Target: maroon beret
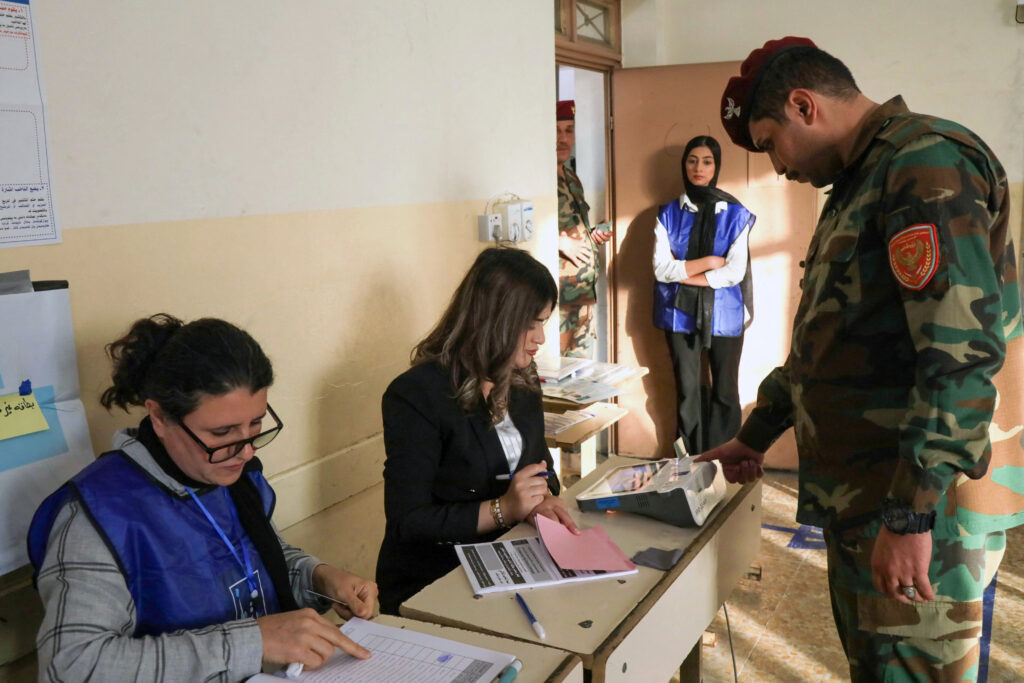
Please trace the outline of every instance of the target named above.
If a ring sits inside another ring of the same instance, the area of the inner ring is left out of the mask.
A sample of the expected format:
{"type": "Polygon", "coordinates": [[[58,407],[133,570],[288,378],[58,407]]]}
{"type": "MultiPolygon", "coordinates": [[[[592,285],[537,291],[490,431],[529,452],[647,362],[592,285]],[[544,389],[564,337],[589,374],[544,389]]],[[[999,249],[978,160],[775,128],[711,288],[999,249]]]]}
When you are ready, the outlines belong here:
{"type": "Polygon", "coordinates": [[[748,127],[751,98],[755,93],[767,66],[780,54],[794,47],[817,47],[809,38],[789,36],[784,38],[766,42],[763,47],[752,51],[740,66],[740,76],[735,76],[730,79],[722,95],[720,112],[723,126],[734,143],[750,151],[758,151],[750,136],[748,127]]]}
{"type": "Polygon", "coordinates": [[[564,100],[558,102],[556,110],[557,115],[556,119],[559,121],[568,120],[573,121],[575,117],[575,105],[574,100],[564,100]]]}

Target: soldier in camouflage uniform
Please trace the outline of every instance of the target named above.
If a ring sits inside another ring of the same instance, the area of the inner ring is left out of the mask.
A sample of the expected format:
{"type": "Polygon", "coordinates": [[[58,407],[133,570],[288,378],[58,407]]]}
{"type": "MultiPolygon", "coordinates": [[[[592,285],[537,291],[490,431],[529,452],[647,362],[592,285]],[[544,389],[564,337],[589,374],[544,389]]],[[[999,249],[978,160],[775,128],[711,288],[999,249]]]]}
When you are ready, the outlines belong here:
{"type": "Polygon", "coordinates": [[[786,428],[794,427],[801,461],[797,521],[825,528],[829,584],[837,628],[855,681],[976,680],[981,665],[982,593],[997,571],[1005,545],[1005,530],[1024,522],[1024,449],[1020,446],[1022,396],[1016,378],[1024,352],[1017,268],[1008,231],[1008,195],[1006,174],[992,152],[977,136],[957,124],[909,112],[899,96],[879,106],[861,94],[847,68],[805,38],[785,38],[753,51],[727,86],[722,101],[723,124],[733,141],[749,150],[767,152],[777,172],[792,180],[833,187],[807,251],[789,357],[761,383],[756,406],[735,439],[702,457],[721,461],[729,480],[745,482],[760,476],[763,453],[786,428]]]}
{"type": "Polygon", "coordinates": [[[594,308],[597,300],[596,287],[598,272],[598,245],[610,239],[610,233],[592,231],[589,222],[589,206],[585,200],[580,179],[567,164],[573,149],[575,105],[572,99],[558,102],[557,109],[558,205],[559,209],[559,323],[561,354],[565,356],[593,358],[595,349],[594,308]]]}

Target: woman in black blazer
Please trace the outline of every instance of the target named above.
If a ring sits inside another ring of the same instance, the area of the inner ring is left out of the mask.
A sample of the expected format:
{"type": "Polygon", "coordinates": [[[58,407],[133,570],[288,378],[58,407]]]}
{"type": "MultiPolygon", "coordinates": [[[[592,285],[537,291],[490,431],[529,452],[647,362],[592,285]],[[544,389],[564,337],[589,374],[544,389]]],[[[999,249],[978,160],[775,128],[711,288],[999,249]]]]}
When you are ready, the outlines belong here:
{"type": "Polygon", "coordinates": [[[557,300],[557,286],[547,269],[523,250],[493,247],[481,253],[459,286],[441,320],[412,353],[412,368],[393,380],[382,400],[386,460],[384,469],[386,529],[376,568],[381,612],[397,614],[400,603],[459,564],[453,544],[491,541],[513,524],[543,514],[578,532],[563,500],[557,497],[559,486],[544,439],[540,387],[533,358],[544,339],[543,326],[557,300]]]}

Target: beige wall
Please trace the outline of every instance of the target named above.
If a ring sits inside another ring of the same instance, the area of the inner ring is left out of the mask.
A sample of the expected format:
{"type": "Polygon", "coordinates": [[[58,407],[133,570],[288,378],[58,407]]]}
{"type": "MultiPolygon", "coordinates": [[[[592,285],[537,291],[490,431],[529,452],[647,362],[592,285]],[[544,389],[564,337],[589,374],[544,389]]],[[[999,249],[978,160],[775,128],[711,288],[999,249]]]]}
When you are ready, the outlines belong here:
{"type": "MultiPolygon", "coordinates": [[[[833,0],[770,2],[743,0],[623,0],[623,59],[625,68],[741,60],[767,40],[788,35],[805,36],[846,62],[865,95],[879,102],[901,93],[912,109],[956,120],[978,132],[994,150],[1006,168],[1011,190],[1011,225],[1019,248],[1024,196],[1024,27],[1014,22],[1014,3],[1001,0],[907,0],[895,3],[884,0],[864,0],[855,3],[833,0]]],[[[788,310],[774,311],[774,325],[766,329],[766,304],[777,309],[788,300],[768,293],[786,290],[789,268],[803,257],[802,252],[755,257],[756,293],[757,306],[758,345],[748,336],[741,367],[740,400],[749,407],[756,398],[756,389],[765,369],[781,363],[787,350],[789,330],[796,303],[790,300],[788,310]]],[[[781,466],[795,463],[795,446],[788,435],[769,452],[770,461],[781,466]]],[[[755,233],[781,228],[768,223],[781,218],[762,211],[755,233]]],[[[796,226],[796,232],[809,234],[814,225],[796,226]]]]}
{"type": "MultiPolygon", "coordinates": [[[[112,430],[133,423],[138,416],[108,415],[96,402],[110,374],[102,349],[137,317],[164,310],[186,319],[207,315],[228,318],[251,331],[274,361],[277,379],[269,397],[287,428],[262,456],[280,499],[274,522],[284,528],[338,501],[346,501],[352,521],[371,520],[354,544],[338,529],[336,559],[371,575],[382,525],[380,396],[389,381],[408,366],[409,350],[435,320],[478,250],[476,219],[491,197],[509,191],[534,201],[538,236],[525,246],[554,270],[556,255],[553,17],[549,1],[311,0],[299,4],[248,0],[185,0],[175,3],[33,3],[47,108],[53,188],[64,240],[60,245],[0,249],[0,272],[29,267],[34,279],[68,279],[83,396],[96,453],[107,448],[112,430]]],[[[9,576],[0,589],[0,665],[31,648],[37,616],[25,616],[19,592],[5,592],[9,576]]],[[[555,349],[555,321],[548,330],[555,349]]]]}

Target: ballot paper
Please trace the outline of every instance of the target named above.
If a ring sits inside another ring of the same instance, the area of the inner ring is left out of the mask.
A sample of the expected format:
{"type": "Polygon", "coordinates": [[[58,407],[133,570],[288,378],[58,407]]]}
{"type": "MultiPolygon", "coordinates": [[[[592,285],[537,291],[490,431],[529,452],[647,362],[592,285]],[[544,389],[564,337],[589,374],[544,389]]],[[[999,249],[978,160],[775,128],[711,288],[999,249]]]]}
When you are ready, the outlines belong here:
{"type": "MultiPolygon", "coordinates": [[[[343,634],[371,651],[371,658],[360,660],[339,650],[320,668],[301,672],[296,680],[308,683],[345,683],[366,682],[381,683],[414,681],[426,683],[489,683],[514,661],[514,656],[411,630],[353,618],[340,627],[343,634]]],[[[281,683],[284,673],[276,675],[260,674],[249,679],[250,683],[281,683]]]]}
{"type": "Polygon", "coordinates": [[[579,535],[574,534],[563,525],[542,515],[537,515],[536,520],[537,529],[545,547],[557,564],[563,570],[598,570],[618,572],[636,570],[636,566],[631,562],[600,525],[581,530],[579,535]]]}

